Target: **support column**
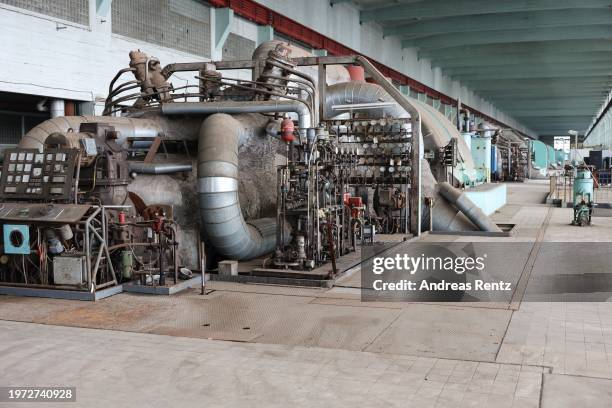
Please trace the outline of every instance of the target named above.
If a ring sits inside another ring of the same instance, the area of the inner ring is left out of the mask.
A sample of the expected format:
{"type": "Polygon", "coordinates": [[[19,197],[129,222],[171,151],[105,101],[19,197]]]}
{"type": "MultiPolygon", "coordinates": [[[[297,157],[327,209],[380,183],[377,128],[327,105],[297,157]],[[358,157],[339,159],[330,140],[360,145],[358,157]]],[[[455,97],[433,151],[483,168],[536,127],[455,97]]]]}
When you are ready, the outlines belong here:
{"type": "Polygon", "coordinates": [[[433,99],[433,106],[436,110],[440,111],[441,106],[442,104],[440,100],[438,99],[433,99]]]}
{"type": "Polygon", "coordinates": [[[212,44],[211,57],[213,61],[220,60],[222,59],[222,53],[223,47],[231,30],[234,14],[233,8],[214,8],[211,16],[212,44]]]}
{"type": "Polygon", "coordinates": [[[460,98],[457,98],[457,102],[456,115],[456,124],[457,128],[461,133],[462,127],[461,106],[462,105],[461,102],[460,98]]]}
{"type": "Polygon", "coordinates": [[[410,187],[409,201],[410,219],[410,232],[415,236],[421,236],[422,198],[422,161],[421,128],[421,122],[420,118],[411,117],[411,128],[412,132],[411,143],[411,154],[410,187]]]}
{"type": "Polygon", "coordinates": [[[257,46],[265,42],[272,41],[274,38],[274,30],[272,26],[266,25],[262,25],[264,26],[258,26],[257,31],[257,46]]]}
{"type": "Polygon", "coordinates": [[[321,86],[321,84],[326,84],[327,78],[326,65],[322,64],[318,64],[318,73],[319,95],[318,106],[315,108],[318,112],[318,117],[315,123],[315,126],[318,126],[318,122],[327,119],[324,114],[325,110],[326,92],[326,86],[321,86]]]}
{"type": "Polygon", "coordinates": [[[112,30],[111,21],[112,14],[111,12],[112,0],[89,0],[89,26],[92,31],[105,32],[110,34],[112,30]]]}

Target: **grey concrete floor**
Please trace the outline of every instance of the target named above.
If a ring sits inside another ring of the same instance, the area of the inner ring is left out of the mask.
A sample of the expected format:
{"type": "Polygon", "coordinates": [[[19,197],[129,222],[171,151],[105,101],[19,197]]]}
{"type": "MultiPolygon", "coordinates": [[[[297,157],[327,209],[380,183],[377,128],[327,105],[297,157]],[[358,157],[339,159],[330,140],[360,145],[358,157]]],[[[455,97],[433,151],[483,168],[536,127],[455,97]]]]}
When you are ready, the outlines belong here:
{"type": "MultiPolygon", "coordinates": [[[[605,285],[607,243],[612,243],[612,218],[597,218],[592,228],[570,227],[571,210],[550,208],[542,204],[547,184],[540,182],[508,185],[509,203],[494,215],[495,221],[517,223],[517,235],[496,240],[526,244],[534,249],[512,267],[518,283],[523,282],[525,294],[513,302],[449,303],[360,302],[360,268],[354,268],[331,290],[212,282],[205,297],[193,290],[171,298],[121,294],[95,303],[0,296],[0,385],[77,386],[77,403],[68,406],[144,406],[252,406],[341,407],[345,406],[458,407],[539,407],[612,406],[612,303],[606,302],[612,293],[605,285]],[[589,302],[570,301],[564,291],[585,273],[594,287],[584,287],[589,302]],[[531,291],[554,280],[545,301],[530,299],[531,291]]],[[[424,240],[467,240],[459,236],[428,236],[424,240]]]]}

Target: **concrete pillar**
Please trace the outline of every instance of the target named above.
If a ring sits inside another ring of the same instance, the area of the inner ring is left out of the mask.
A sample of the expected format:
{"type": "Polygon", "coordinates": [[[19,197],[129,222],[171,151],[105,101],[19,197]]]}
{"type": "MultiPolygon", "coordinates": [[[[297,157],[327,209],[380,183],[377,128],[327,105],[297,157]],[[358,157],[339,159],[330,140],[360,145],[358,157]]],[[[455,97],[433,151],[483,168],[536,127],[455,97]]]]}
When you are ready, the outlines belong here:
{"type": "Polygon", "coordinates": [[[272,26],[266,25],[262,25],[264,26],[258,26],[257,31],[257,46],[265,42],[272,41],[274,38],[274,30],[272,26]]]}
{"type": "Polygon", "coordinates": [[[214,8],[211,17],[212,45],[211,56],[212,60],[221,60],[223,47],[231,30],[234,14],[233,8],[214,8]]]}
{"type": "Polygon", "coordinates": [[[65,103],[63,99],[52,99],[50,102],[50,112],[51,118],[59,117],[61,116],[65,116],[65,103]]]}

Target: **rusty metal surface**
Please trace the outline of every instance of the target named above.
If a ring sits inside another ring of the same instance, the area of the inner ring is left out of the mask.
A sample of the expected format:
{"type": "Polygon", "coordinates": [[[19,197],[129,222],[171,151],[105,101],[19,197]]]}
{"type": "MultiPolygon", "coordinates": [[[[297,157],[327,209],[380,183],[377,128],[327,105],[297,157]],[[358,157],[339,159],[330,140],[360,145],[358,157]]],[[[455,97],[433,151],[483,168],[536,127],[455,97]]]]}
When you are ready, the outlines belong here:
{"type": "Polygon", "coordinates": [[[84,303],[61,301],[52,299],[0,297],[0,319],[69,326],[143,332],[176,336],[295,345],[317,346],[355,350],[361,350],[373,341],[396,317],[397,312],[374,308],[355,313],[355,307],[311,303],[316,297],[295,295],[216,291],[203,298],[195,290],[175,297],[145,296],[122,294],[98,302],[84,303]]]}

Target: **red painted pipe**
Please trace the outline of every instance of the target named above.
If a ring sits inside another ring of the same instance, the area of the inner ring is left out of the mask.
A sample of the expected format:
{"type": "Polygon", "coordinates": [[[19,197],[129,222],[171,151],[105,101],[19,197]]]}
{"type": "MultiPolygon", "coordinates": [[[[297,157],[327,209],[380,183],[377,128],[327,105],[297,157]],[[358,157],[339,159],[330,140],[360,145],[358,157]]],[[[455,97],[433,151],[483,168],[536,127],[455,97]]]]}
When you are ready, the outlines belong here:
{"type": "Polygon", "coordinates": [[[351,81],[365,82],[365,72],[363,68],[363,67],[355,65],[347,65],[346,68],[349,74],[351,81]]]}

